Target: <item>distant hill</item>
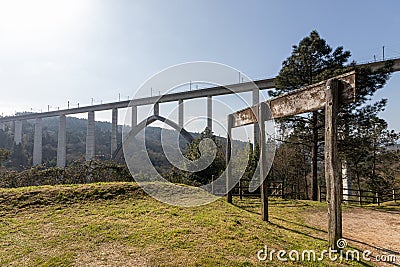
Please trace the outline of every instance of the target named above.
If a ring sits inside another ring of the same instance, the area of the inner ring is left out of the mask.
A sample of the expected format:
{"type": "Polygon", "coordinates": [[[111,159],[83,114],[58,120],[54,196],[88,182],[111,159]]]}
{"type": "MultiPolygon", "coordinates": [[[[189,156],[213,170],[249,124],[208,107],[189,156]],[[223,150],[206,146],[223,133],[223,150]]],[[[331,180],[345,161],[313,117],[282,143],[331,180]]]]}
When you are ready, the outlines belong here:
{"type": "MultiPolygon", "coordinates": [[[[13,144],[13,134],[12,129],[8,129],[4,132],[0,129],[0,146],[13,152],[9,161],[4,163],[5,167],[21,169],[32,165],[34,126],[33,122],[27,121],[23,121],[23,132],[22,145],[17,145],[13,144]]],[[[83,160],[85,155],[86,145],[85,145],[87,126],[87,119],[82,119],[71,117],[67,117],[67,164],[77,160],[83,160]]],[[[57,143],[59,122],[59,118],[45,118],[43,121],[43,163],[49,166],[55,166],[57,154],[57,143]]],[[[161,144],[161,132],[162,128],[156,127],[146,127],[146,144],[150,157],[156,168],[162,171],[171,167],[163,152],[161,144]]],[[[109,160],[111,156],[111,122],[106,122],[96,121],[95,126],[95,143],[96,159],[109,160]]],[[[166,144],[173,144],[176,137],[174,130],[164,129],[163,136],[166,144]]],[[[119,124],[117,141],[120,146],[122,137],[122,126],[119,124]]],[[[187,145],[185,138],[180,138],[180,147],[183,151],[187,145]]],[[[225,146],[225,138],[218,138],[224,148],[225,146]]],[[[237,141],[238,147],[244,147],[246,143],[237,141]]],[[[194,138],[198,137],[200,133],[191,133],[194,138]]],[[[136,137],[143,138],[143,132],[136,137]]]]}

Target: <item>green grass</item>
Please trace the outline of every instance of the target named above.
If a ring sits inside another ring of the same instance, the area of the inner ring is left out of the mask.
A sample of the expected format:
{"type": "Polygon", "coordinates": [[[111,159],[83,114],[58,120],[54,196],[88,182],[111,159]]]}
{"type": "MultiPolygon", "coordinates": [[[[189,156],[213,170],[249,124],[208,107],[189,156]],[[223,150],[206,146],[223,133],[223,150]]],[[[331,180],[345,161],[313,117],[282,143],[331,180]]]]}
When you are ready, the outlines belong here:
{"type": "MultiPolygon", "coordinates": [[[[258,199],[250,198],[240,200],[234,197],[234,205],[227,204],[223,198],[208,205],[190,208],[183,208],[166,205],[145,195],[135,183],[104,183],[102,184],[33,187],[13,189],[0,189],[0,265],[27,266],[164,266],[283,266],[279,260],[259,262],[255,254],[266,245],[272,249],[298,250],[313,249],[319,252],[327,248],[326,231],[305,225],[303,217],[311,211],[326,210],[326,204],[308,201],[288,201],[275,199],[270,201],[270,224],[260,220],[260,203],[258,199]]],[[[321,262],[288,262],[289,266],[338,266],[338,262],[333,263],[327,260],[321,262]]],[[[342,262],[343,267],[352,264],[357,266],[366,264],[353,262],[342,262]]]]}

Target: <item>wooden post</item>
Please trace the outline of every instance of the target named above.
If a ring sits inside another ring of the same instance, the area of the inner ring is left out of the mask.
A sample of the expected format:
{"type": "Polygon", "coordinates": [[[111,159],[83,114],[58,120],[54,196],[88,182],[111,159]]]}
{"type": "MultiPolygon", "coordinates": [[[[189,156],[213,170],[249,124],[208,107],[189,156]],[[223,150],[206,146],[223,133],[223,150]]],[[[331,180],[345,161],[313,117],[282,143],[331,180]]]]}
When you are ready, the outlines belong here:
{"type": "Polygon", "coordinates": [[[377,191],[375,194],[376,199],[376,203],[377,203],[379,207],[380,205],[379,194],[377,191]]]}
{"type": "Polygon", "coordinates": [[[226,166],[227,170],[226,175],[226,189],[227,201],[228,203],[232,203],[232,193],[230,189],[231,168],[230,165],[231,165],[230,161],[231,157],[231,145],[232,131],[233,117],[230,113],[230,115],[228,115],[228,130],[226,148],[226,166]]]}
{"type": "Polygon", "coordinates": [[[265,124],[267,108],[265,103],[260,103],[259,108],[259,120],[260,144],[260,164],[261,194],[262,211],[261,212],[263,221],[269,221],[268,214],[268,184],[267,177],[266,160],[267,154],[266,147],[266,143],[265,124]]]}
{"type": "Polygon", "coordinates": [[[336,79],[329,79],[326,84],[326,94],[325,117],[325,170],[328,210],[328,225],[329,247],[333,249],[338,249],[337,240],[342,239],[342,221],[341,198],[341,184],[339,170],[337,144],[337,117],[339,106],[339,90],[340,82],[336,79]]]}
{"type": "Polygon", "coordinates": [[[240,200],[242,200],[242,186],[241,177],[239,180],[239,192],[240,200]]]}
{"type": "Polygon", "coordinates": [[[359,191],[359,203],[361,207],[362,205],[362,198],[363,192],[360,188],[359,191]]]}
{"type": "Polygon", "coordinates": [[[318,201],[321,202],[321,187],[318,183],[317,190],[318,188],[318,201]]]}
{"type": "Polygon", "coordinates": [[[211,191],[213,195],[215,191],[214,188],[214,175],[212,175],[211,187],[211,191]]]}
{"type": "Polygon", "coordinates": [[[396,191],[393,187],[392,194],[394,203],[396,203],[396,191]]]}

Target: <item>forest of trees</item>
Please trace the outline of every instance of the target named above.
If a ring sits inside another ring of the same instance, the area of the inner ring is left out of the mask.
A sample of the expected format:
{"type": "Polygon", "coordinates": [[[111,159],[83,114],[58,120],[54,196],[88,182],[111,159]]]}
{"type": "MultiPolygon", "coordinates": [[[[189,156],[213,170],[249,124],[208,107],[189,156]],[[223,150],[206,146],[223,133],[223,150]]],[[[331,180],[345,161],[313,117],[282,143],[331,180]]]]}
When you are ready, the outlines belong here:
{"type": "MultiPolygon", "coordinates": [[[[316,31],[312,31],[309,35],[303,38],[298,45],[294,45],[290,56],[283,61],[281,70],[275,80],[275,89],[268,92],[272,98],[352,70],[356,70],[356,101],[341,107],[339,114],[339,156],[343,171],[353,182],[353,188],[368,189],[378,192],[389,188],[400,187],[400,157],[398,142],[400,137],[399,133],[389,129],[386,121],[379,116],[387,104],[387,99],[372,101],[373,95],[385,85],[390,77],[392,64],[389,60],[385,66],[377,70],[357,66],[355,61],[350,61],[351,53],[340,47],[333,49],[316,31]]],[[[275,158],[269,176],[269,181],[281,181],[286,192],[295,192],[302,198],[317,200],[317,187],[325,185],[324,168],[324,111],[320,110],[276,121],[278,131],[275,158]]],[[[180,146],[187,159],[196,160],[200,158],[199,143],[205,139],[211,139],[215,144],[217,152],[214,160],[208,168],[198,172],[184,172],[172,166],[163,153],[161,143],[161,128],[148,127],[146,131],[146,141],[147,151],[156,169],[171,181],[196,185],[209,183],[213,177],[221,175],[225,168],[225,138],[217,137],[207,128],[201,133],[191,133],[195,138],[194,143],[188,144],[182,139],[180,146]]],[[[33,146],[33,123],[23,122],[23,143],[15,146],[12,136],[12,129],[0,130],[0,167],[18,171],[31,167],[33,146]]],[[[68,117],[67,122],[67,160],[69,164],[79,161],[84,162],[86,130],[87,120],[68,117]]],[[[234,152],[234,173],[245,168],[243,179],[250,180],[255,172],[259,157],[259,146],[235,140],[237,146],[234,152]]],[[[43,161],[45,166],[50,168],[56,165],[58,121],[56,118],[43,119],[43,161]]],[[[111,124],[107,122],[96,122],[95,129],[96,160],[110,160],[110,144],[111,124]]],[[[211,147],[204,146],[204,156],[211,155],[211,147]]],[[[117,142],[121,144],[121,134],[117,142]]]]}

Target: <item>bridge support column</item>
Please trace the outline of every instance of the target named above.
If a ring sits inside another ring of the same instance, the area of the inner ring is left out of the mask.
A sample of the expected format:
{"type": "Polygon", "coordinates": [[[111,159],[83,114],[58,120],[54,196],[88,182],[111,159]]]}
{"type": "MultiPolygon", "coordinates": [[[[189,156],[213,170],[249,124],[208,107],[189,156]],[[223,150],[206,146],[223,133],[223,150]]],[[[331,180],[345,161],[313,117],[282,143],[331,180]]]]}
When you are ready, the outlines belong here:
{"type": "Polygon", "coordinates": [[[137,124],[137,106],[132,106],[131,109],[131,116],[132,130],[137,124]]]}
{"type": "Polygon", "coordinates": [[[62,168],[66,167],[66,116],[64,115],[60,115],[59,122],[58,140],[57,155],[57,167],[62,168]]]}
{"type": "MultiPolygon", "coordinates": [[[[260,145],[260,125],[257,123],[255,123],[253,127],[254,141],[255,146],[256,144],[260,145]]],[[[254,88],[252,92],[252,103],[254,107],[256,105],[260,103],[259,99],[259,88],[254,88]]]]}
{"type": "Polygon", "coordinates": [[[157,115],[158,117],[159,113],[159,103],[158,102],[154,104],[154,115],[157,115]]]}
{"type": "Polygon", "coordinates": [[[86,160],[88,161],[94,158],[95,154],[95,138],[94,134],[95,126],[95,116],[94,111],[89,111],[88,114],[87,134],[86,137],[86,160]]]}
{"type": "Polygon", "coordinates": [[[113,108],[112,111],[112,123],[111,140],[111,157],[117,148],[117,144],[118,126],[118,110],[117,108],[113,108]]]}
{"type": "Polygon", "coordinates": [[[207,98],[207,126],[212,132],[212,98],[213,97],[209,96],[207,98]]]}
{"type": "Polygon", "coordinates": [[[341,167],[342,173],[343,192],[343,199],[346,203],[348,201],[352,192],[352,182],[351,175],[348,169],[348,164],[346,160],[345,159],[342,163],[342,169],[341,167]]]}
{"type": "Polygon", "coordinates": [[[183,100],[181,99],[179,99],[178,106],[178,125],[181,127],[183,127],[184,123],[184,109],[183,100]]]}
{"type": "Polygon", "coordinates": [[[16,145],[21,144],[22,140],[22,121],[20,120],[18,120],[14,122],[14,141],[16,145]]]}
{"type": "Polygon", "coordinates": [[[37,118],[35,122],[34,137],[33,157],[33,164],[34,166],[39,165],[42,163],[42,120],[41,118],[37,118]]]}

